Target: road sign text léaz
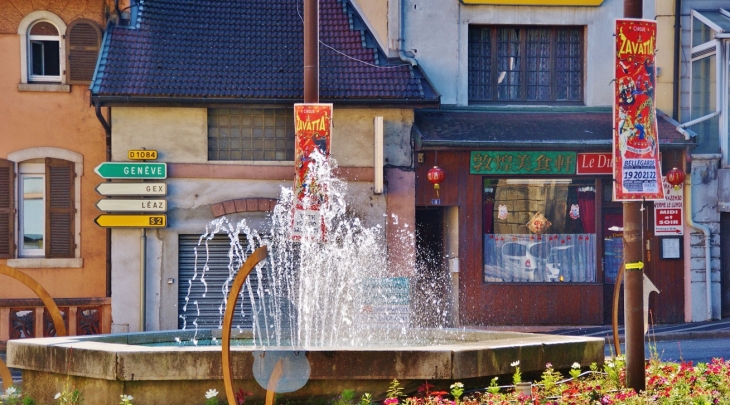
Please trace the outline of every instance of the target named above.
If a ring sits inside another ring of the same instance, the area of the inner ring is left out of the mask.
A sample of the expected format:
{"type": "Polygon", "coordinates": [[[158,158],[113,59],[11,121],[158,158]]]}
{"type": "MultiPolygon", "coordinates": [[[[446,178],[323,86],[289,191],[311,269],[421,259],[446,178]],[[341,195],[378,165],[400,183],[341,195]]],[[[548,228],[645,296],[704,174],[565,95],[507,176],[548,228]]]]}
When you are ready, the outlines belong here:
{"type": "Polygon", "coordinates": [[[167,205],[167,201],[164,199],[101,199],[96,204],[98,209],[102,211],[113,212],[166,212],[167,205]]]}

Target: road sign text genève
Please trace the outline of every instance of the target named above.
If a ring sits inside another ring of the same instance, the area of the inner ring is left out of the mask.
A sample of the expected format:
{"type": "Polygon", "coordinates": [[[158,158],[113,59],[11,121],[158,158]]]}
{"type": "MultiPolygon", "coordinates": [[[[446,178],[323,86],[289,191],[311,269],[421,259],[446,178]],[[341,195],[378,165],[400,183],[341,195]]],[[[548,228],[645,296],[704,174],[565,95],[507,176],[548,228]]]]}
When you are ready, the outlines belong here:
{"type": "Polygon", "coordinates": [[[93,170],[101,177],[107,179],[163,179],[167,178],[167,164],[155,162],[142,162],[138,163],[130,162],[103,162],[93,170]]]}

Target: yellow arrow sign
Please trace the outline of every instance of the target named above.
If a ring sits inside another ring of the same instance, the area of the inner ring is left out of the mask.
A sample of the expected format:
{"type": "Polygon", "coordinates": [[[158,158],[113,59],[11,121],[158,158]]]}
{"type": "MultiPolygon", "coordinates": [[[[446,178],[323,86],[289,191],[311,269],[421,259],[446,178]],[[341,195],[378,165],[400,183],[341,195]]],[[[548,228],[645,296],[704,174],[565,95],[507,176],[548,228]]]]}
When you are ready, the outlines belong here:
{"type": "Polygon", "coordinates": [[[131,228],[165,228],[167,224],[166,215],[127,215],[101,214],[94,220],[96,224],[102,227],[131,228]]]}

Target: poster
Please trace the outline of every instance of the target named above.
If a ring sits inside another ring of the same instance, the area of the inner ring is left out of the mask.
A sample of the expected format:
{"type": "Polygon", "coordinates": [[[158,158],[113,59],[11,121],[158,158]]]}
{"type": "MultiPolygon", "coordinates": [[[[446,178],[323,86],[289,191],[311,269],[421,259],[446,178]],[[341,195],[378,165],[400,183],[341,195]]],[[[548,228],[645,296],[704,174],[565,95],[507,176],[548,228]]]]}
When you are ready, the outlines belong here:
{"type": "Polygon", "coordinates": [[[674,188],[666,181],[666,177],[662,177],[663,184],[665,195],[665,200],[661,201],[655,201],[654,206],[654,232],[656,236],[676,236],[683,235],[683,223],[684,209],[683,204],[684,184],[680,184],[674,188]]]}
{"type": "Polygon", "coordinates": [[[613,201],[658,200],[664,199],[664,192],[661,182],[661,166],[659,160],[659,143],[656,120],[655,95],[655,76],[656,22],[652,20],[616,19],[615,97],[613,110],[614,118],[613,144],[614,164],[614,188],[613,201]]]}
{"type": "Polygon", "coordinates": [[[324,226],[320,217],[319,209],[326,200],[326,194],[325,185],[318,181],[313,154],[318,153],[325,157],[324,165],[329,157],[332,126],[333,104],[307,104],[299,103],[294,105],[295,133],[295,163],[293,236],[298,239],[305,233],[316,229],[318,237],[324,236],[324,226]],[[319,228],[315,224],[322,224],[319,228]]]}

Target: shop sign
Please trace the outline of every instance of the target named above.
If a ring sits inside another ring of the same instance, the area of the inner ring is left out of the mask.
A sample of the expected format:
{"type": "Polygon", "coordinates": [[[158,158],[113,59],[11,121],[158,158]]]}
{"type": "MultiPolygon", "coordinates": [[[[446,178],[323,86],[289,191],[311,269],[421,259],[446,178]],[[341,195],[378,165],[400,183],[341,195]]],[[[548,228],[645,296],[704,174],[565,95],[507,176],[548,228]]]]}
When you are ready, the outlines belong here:
{"type": "Polygon", "coordinates": [[[600,6],[604,0],[460,0],[465,4],[498,5],[514,5],[547,6],[600,6]]]}
{"type": "Polygon", "coordinates": [[[323,156],[327,165],[326,160],[329,156],[332,128],[332,120],[333,104],[305,103],[298,103],[294,105],[295,143],[295,178],[293,191],[295,196],[294,230],[293,234],[295,239],[301,237],[303,230],[311,228],[312,223],[323,222],[319,217],[319,208],[325,201],[326,190],[322,188],[326,186],[320,183],[317,175],[318,171],[313,158],[315,154],[323,156]]]}
{"type": "Polygon", "coordinates": [[[574,175],[576,170],[576,152],[566,151],[471,151],[470,174],[501,174],[524,175],[574,175]]]}
{"type": "Polygon", "coordinates": [[[610,175],[613,171],[613,164],[612,153],[587,152],[589,153],[578,153],[577,158],[576,175],[610,175]]]}
{"type": "Polygon", "coordinates": [[[654,202],[654,232],[656,236],[676,236],[683,235],[683,219],[684,215],[683,200],[683,184],[679,184],[676,188],[668,183],[663,176],[662,181],[664,189],[665,199],[663,200],[654,202]]]}
{"type": "Polygon", "coordinates": [[[618,19],[616,23],[615,83],[613,152],[614,156],[614,185],[613,200],[619,201],[660,200],[664,199],[659,158],[659,140],[657,130],[655,101],[655,80],[656,20],[618,19]]]}

